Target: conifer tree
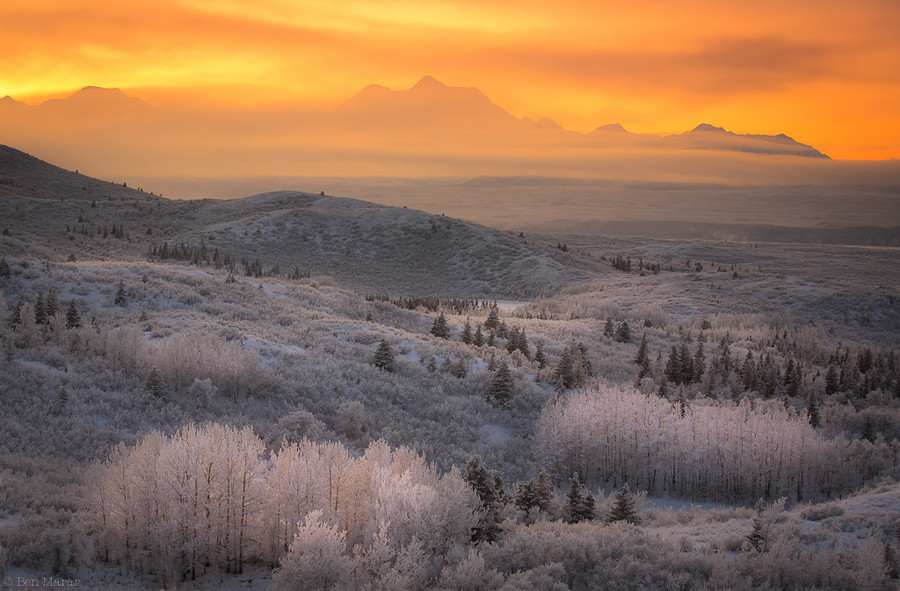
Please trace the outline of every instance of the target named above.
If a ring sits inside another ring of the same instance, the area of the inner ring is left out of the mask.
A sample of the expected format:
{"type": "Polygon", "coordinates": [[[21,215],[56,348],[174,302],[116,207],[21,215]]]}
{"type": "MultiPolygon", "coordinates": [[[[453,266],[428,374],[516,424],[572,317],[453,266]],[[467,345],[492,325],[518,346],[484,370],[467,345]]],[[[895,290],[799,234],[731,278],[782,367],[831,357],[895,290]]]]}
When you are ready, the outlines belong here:
{"type": "Polygon", "coordinates": [[[118,284],[117,289],[115,296],[114,304],[118,306],[126,306],[126,292],[124,282],[121,278],[118,284]]]}
{"type": "Polygon", "coordinates": [[[608,317],[605,325],[604,332],[604,336],[610,339],[614,337],[615,330],[614,325],[612,319],[608,317]]]}
{"type": "Polygon", "coordinates": [[[513,385],[513,380],[508,365],[504,362],[498,368],[490,385],[487,398],[495,406],[505,406],[508,402],[512,395],[513,385]]]}
{"type": "Polygon", "coordinates": [[[0,279],[8,279],[11,274],[11,270],[9,265],[5,257],[1,257],[0,260],[0,279]]]}
{"type": "Polygon", "coordinates": [[[570,479],[570,487],[566,497],[564,510],[565,520],[569,523],[578,523],[584,521],[592,521],[595,517],[595,504],[594,499],[590,492],[584,489],[576,472],[570,479]]]}
{"type": "Polygon", "coordinates": [[[151,370],[150,376],[147,378],[146,387],[148,392],[157,397],[162,397],[165,395],[166,391],[165,385],[162,378],[161,373],[158,367],[154,366],[151,370]]]}
{"type": "Polygon", "coordinates": [[[542,341],[539,341],[536,349],[534,359],[538,364],[538,368],[542,369],[546,367],[547,363],[546,357],[543,349],[543,345],[542,341]]]}
{"type": "Polygon", "coordinates": [[[34,307],[34,315],[35,323],[39,325],[46,324],[47,318],[46,307],[44,298],[44,294],[41,290],[37,296],[34,307]]]}
{"type": "Polygon", "coordinates": [[[613,523],[619,521],[623,521],[637,525],[639,521],[636,511],[635,500],[630,491],[628,484],[626,482],[622,489],[616,493],[613,504],[608,513],[606,519],[607,523],[613,523]]]}
{"type": "Polygon", "coordinates": [[[478,525],[472,531],[472,541],[477,543],[495,541],[500,531],[498,524],[500,512],[506,499],[502,478],[498,472],[486,468],[480,455],[476,454],[467,461],[463,477],[466,483],[473,488],[480,498],[483,514],[478,525]]]}
{"type": "Polygon", "coordinates": [[[473,338],[472,344],[477,347],[481,347],[485,344],[484,337],[482,330],[482,325],[479,323],[476,328],[475,334],[473,338]]]}
{"type": "Polygon", "coordinates": [[[472,344],[473,340],[472,331],[470,321],[467,317],[462,333],[461,339],[464,344],[472,344]]]}
{"type": "Polygon", "coordinates": [[[74,299],[69,301],[70,303],[66,315],[66,327],[70,329],[77,328],[81,326],[81,318],[74,299]]]}
{"type": "Polygon", "coordinates": [[[437,369],[436,362],[434,355],[430,355],[428,363],[426,367],[427,371],[430,373],[435,373],[437,369]]]}
{"type": "Polygon", "coordinates": [[[54,287],[51,286],[48,290],[46,301],[46,313],[48,318],[55,316],[59,313],[59,306],[57,293],[54,287]]]}
{"type": "Polygon", "coordinates": [[[493,305],[490,309],[488,316],[484,323],[484,328],[491,331],[495,331],[500,327],[499,312],[497,306],[493,305]]]}
{"type": "Polygon", "coordinates": [[[807,416],[809,423],[812,427],[817,428],[820,426],[820,421],[817,401],[814,392],[810,390],[807,403],[807,416]]]}
{"type": "Polygon", "coordinates": [[[705,357],[703,343],[701,339],[699,342],[692,361],[693,374],[691,379],[692,383],[699,383],[702,381],[705,370],[705,357]]]}
{"type": "Polygon", "coordinates": [[[496,340],[495,329],[491,328],[488,335],[486,342],[486,345],[490,347],[494,347],[495,345],[495,338],[496,340]]]}
{"type": "Polygon", "coordinates": [[[373,357],[372,364],[379,369],[391,373],[395,370],[395,358],[391,347],[386,339],[382,339],[377,347],[373,357]]]}
{"type": "Polygon", "coordinates": [[[616,331],[615,338],[616,341],[622,343],[627,343],[631,341],[631,330],[627,320],[625,320],[621,324],[616,331]]]}
{"type": "Polygon", "coordinates": [[[639,366],[638,375],[638,379],[642,379],[650,375],[650,363],[646,333],[643,333],[639,347],[633,359],[635,363],[639,366]]]}
{"type": "Polygon", "coordinates": [[[450,328],[442,311],[434,321],[430,333],[437,338],[449,339],[450,335],[450,328]]]}
{"type": "Polygon", "coordinates": [[[838,391],[839,381],[838,375],[834,365],[830,364],[825,376],[825,395],[832,395],[838,391]]]}
{"type": "Polygon", "coordinates": [[[520,336],[519,328],[514,327],[508,334],[508,337],[506,349],[508,353],[511,353],[518,349],[518,344],[520,336]]]}
{"type": "Polygon", "coordinates": [[[758,552],[768,552],[769,521],[766,518],[764,505],[761,498],[756,505],[756,514],[753,519],[751,532],[746,539],[752,549],[758,552]]]}

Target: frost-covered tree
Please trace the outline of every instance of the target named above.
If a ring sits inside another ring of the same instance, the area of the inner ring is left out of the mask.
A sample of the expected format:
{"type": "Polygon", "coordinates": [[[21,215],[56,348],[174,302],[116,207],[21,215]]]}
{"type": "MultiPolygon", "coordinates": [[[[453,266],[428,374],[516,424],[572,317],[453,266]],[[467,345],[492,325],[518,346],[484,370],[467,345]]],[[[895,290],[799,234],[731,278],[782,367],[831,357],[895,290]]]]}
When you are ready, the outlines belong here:
{"type": "Polygon", "coordinates": [[[534,361],[538,364],[538,369],[544,369],[547,365],[547,361],[546,356],[544,352],[543,345],[543,341],[539,341],[536,348],[534,357],[534,361]]]}
{"type": "Polygon", "coordinates": [[[476,326],[476,330],[473,339],[472,344],[477,347],[482,347],[485,343],[484,337],[482,329],[482,325],[480,323],[476,326]]]}
{"type": "Polygon", "coordinates": [[[308,514],[295,535],[289,551],[282,560],[279,568],[273,572],[273,588],[277,591],[296,591],[300,588],[319,591],[328,591],[351,588],[353,562],[346,549],[345,531],[324,521],[321,510],[314,510],[308,514]]]}
{"type": "Polygon", "coordinates": [[[34,315],[35,323],[39,325],[47,324],[47,311],[43,291],[40,291],[37,296],[34,307],[34,315]]]}
{"type": "Polygon", "coordinates": [[[499,313],[497,305],[493,305],[490,309],[488,316],[484,322],[484,328],[489,331],[496,331],[500,326],[499,313]]]}
{"type": "Polygon", "coordinates": [[[55,288],[52,285],[48,290],[46,301],[46,313],[48,317],[53,317],[59,315],[59,305],[57,293],[55,288]]]}
{"type": "Polygon", "coordinates": [[[395,360],[393,351],[386,339],[382,339],[375,351],[371,364],[380,369],[389,373],[393,372],[395,368],[395,360]]]}
{"type": "Polygon", "coordinates": [[[166,393],[166,388],[160,371],[158,367],[154,366],[151,370],[146,382],[146,388],[148,392],[157,397],[163,397],[166,393]]]}
{"type": "Polygon", "coordinates": [[[638,375],[638,379],[642,379],[650,375],[651,371],[649,354],[646,333],[644,333],[637,351],[633,359],[634,363],[639,366],[638,375]]]}

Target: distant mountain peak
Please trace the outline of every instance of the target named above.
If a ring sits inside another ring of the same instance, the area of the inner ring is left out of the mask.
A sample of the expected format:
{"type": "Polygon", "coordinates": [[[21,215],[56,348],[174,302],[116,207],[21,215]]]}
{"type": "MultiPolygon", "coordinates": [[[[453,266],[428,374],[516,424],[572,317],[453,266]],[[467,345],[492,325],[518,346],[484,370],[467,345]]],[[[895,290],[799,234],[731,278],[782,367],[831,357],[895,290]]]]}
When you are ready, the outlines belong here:
{"type": "Polygon", "coordinates": [[[450,88],[446,85],[433,77],[429,75],[424,75],[411,89],[437,89],[450,88]]]}
{"type": "Polygon", "coordinates": [[[705,123],[701,123],[692,130],[692,132],[706,132],[729,133],[724,128],[705,123]]]}
{"type": "Polygon", "coordinates": [[[594,132],[608,132],[623,133],[627,133],[627,130],[619,123],[608,124],[602,125],[596,128],[594,132]]]}

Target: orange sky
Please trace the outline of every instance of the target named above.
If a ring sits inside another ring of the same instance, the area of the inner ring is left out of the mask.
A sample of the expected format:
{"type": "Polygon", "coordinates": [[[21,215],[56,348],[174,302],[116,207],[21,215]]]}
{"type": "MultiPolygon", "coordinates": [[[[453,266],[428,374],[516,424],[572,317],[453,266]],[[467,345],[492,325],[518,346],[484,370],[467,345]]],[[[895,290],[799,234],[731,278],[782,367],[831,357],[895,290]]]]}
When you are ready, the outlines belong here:
{"type": "Polygon", "coordinates": [[[714,0],[603,2],[592,0],[452,0],[427,2],[419,0],[122,0],[3,0],[0,4],[0,35],[4,39],[0,93],[31,103],[90,85],[121,88],[156,105],[203,101],[224,105],[266,106],[294,102],[310,105],[334,105],[370,83],[406,89],[426,73],[455,86],[475,86],[516,116],[550,117],[565,127],[583,132],[614,121],[637,133],[686,131],[702,121],[719,124],[739,133],[785,133],[838,159],[900,159],[900,3],[895,0],[755,0],[751,3],[714,0]]]}

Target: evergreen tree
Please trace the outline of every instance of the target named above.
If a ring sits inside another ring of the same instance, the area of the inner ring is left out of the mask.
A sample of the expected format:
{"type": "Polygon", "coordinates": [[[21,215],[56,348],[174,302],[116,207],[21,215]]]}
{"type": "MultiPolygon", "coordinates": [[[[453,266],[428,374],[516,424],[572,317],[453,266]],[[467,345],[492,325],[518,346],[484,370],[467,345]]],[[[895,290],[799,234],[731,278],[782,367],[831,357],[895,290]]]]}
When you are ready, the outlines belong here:
{"type": "Polygon", "coordinates": [[[700,339],[692,361],[693,374],[691,381],[698,384],[702,381],[705,370],[705,357],[703,343],[700,339]]]}
{"type": "Polygon", "coordinates": [[[761,498],[756,505],[756,514],[753,519],[751,532],[746,538],[751,548],[758,552],[768,552],[769,521],[765,514],[765,509],[761,498]]]}
{"type": "Polygon", "coordinates": [[[495,406],[505,406],[508,402],[512,395],[513,387],[513,380],[507,363],[502,363],[497,370],[489,387],[487,399],[495,406]]]}
{"type": "Polygon", "coordinates": [[[467,318],[462,332],[461,339],[463,343],[468,345],[472,344],[473,340],[472,331],[470,322],[469,318],[467,318]]]}
{"type": "Polygon", "coordinates": [[[480,347],[485,344],[484,337],[482,330],[482,325],[479,323],[476,328],[475,334],[472,342],[476,347],[480,347]]]}
{"type": "Polygon", "coordinates": [[[81,318],[74,299],[69,301],[70,303],[66,315],[66,325],[69,329],[81,327],[81,318]]]}
{"type": "Polygon", "coordinates": [[[614,325],[612,319],[608,316],[604,329],[604,336],[611,339],[614,337],[615,330],[614,325]]]}
{"type": "Polygon", "coordinates": [[[514,327],[510,332],[509,331],[506,349],[508,353],[512,353],[518,349],[519,343],[520,333],[518,328],[514,327]]]}
{"type": "Polygon", "coordinates": [[[490,372],[495,372],[497,368],[496,363],[495,353],[492,351],[487,366],[487,370],[490,372]]]}
{"type": "Polygon", "coordinates": [[[437,369],[436,362],[434,355],[430,355],[428,363],[426,367],[427,371],[430,373],[435,373],[437,369]]]}
{"type": "Polygon", "coordinates": [[[449,339],[450,335],[450,328],[442,311],[434,321],[430,333],[437,338],[449,339]]]}
{"type": "Polygon", "coordinates": [[[480,498],[483,513],[478,525],[472,531],[472,542],[495,542],[500,531],[498,524],[501,510],[506,499],[502,478],[498,472],[487,470],[480,455],[474,455],[467,461],[463,477],[466,483],[473,488],[480,498]]]}
{"type": "Polygon", "coordinates": [[[47,318],[46,307],[44,298],[44,294],[41,290],[37,296],[34,307],[34,315],[35,323],[39,325],[46,324],[47,318]]]}
{"type": "Polygon", "coordinates": [[[546,367],[547,363],[546,357],[543,349],[543,345],[542,341],[539,341],[535,352],[534,361],[537,362],[539,370],[546,367]]]}
{"type": "Polygon", "coordinates": [[[148,392],[157,397],[161,397],[165,396],[166,390],[159,368],[154,366],[151,371],[146,383],[146,388],[148,392]]]}
{"type": "Polygon", "coordinates": [[[578,523],[584,521],[592,521],[595,517],[595,504],[594,499],[590,492],[584,489],[576,472],[570,479],[570,488],[567,494],[564,509],[565,520],[569,523],[578,523]]]}
{"type": "Polygon", "coordinates": [[[650,375],[650,363],[646,333],[643,333],[639,347],[633,359],[634,362],[639,366],[638,375],[638,379],[642,379],[650,375]]]}
{"type": "Polygon", "coordinates": [[[680,383],[682,373],[680,363],[680,359],[677,347],[673,345],[671,348],[666,364],[664,374],[667,380],[675,384],[679,384],[680,383]]]}
{"type": "Polygon", "coordinates": [[[48,290],[46,301],[46,313],[48,318],[56,316],[59,312],[59,306],[57,293],[54,287],[51,286],[48,290]]]}
{"type": "Polygon", "coordinates": [[[546,512],[549,510],[555,496],[554,488],[550,477],[548,473],[542,470],[538,475],[537,481],[534,487],[537,499],[539,509],[546,512]]]}
{"type": "Polygon", "coordinates": [[[639,521],[636,511],[635,500],[630,491],[628,484],[626,482],[622,489],[615,495],[614,502],[607,515],[606,520],[607,523],[613,523],[619,521],[623,521],[637,525],[639,521]]]}
{"type": "Polygon", "coordinates": [[[631,329],[626,319],[621,324],[616,331],[615,338],[616,341],[622,343],[627,343],[631,341],[631,329]]]}
{"type": "Polygon", "coordinates": [[[372,364],[379,369],[391,373],[395,370],[395,360],[392,348],[386,339],[382,339],[376,349],[373,357],[372,364]]]}
{"type": "Polygon", "coordinates": [[[748,351],[747,356],[741,369],[741,378],[745,389],[751,391],[756,390],[758,383],[758,376],[757,367],[751,351],[748,351]]]}
{"type": "Polygon", "coordinates": [[[8,279],[11,275],[11,270],[9,265],[4,256],[0,260],[0,279],[8,279]]]}
{"type": "Polygon", "coordinates": [[[575,375],[573,369],[573,361],[570,348],[566,347],[563,351],[558,363],[553,373],[553,381],[563,390],[574,387],[575,381],[575,375]]]}
{"type": "Polygon", "coordinates": [[[825,395],[830,395],[834,394],[838,391],[839,383],[838,373],[833,364],[829,365],[829,366],[825,376],[825,395]]]}
{"type": "Polygon", "coordinates": [[[531,360],[531,355],[526,333],[524,328],[519,330],[517,342],[517,350],[527,359],[531,360]]]}
{"type": "Polygon", "coordinates": [[[499,312],[497,306],[493,305],[490,309],[488,316],[484,323],[484,328],[490,331],[495,331],[500,327],[499,312]]]}
{"type": "Polygon", "coordinates": [[[114,304],[118,306],[126,306],[126,294],[124,282],[121,278],[118,284],[117,289],[115,296],[114,304]]]}
{"type": "Polygon", "coordinates": [[[817,428],[820,426],[820,421],[817,401],[814,392],[810,390],[807,403],[807,414],[809,423],[812,427],[817,428]]]}

